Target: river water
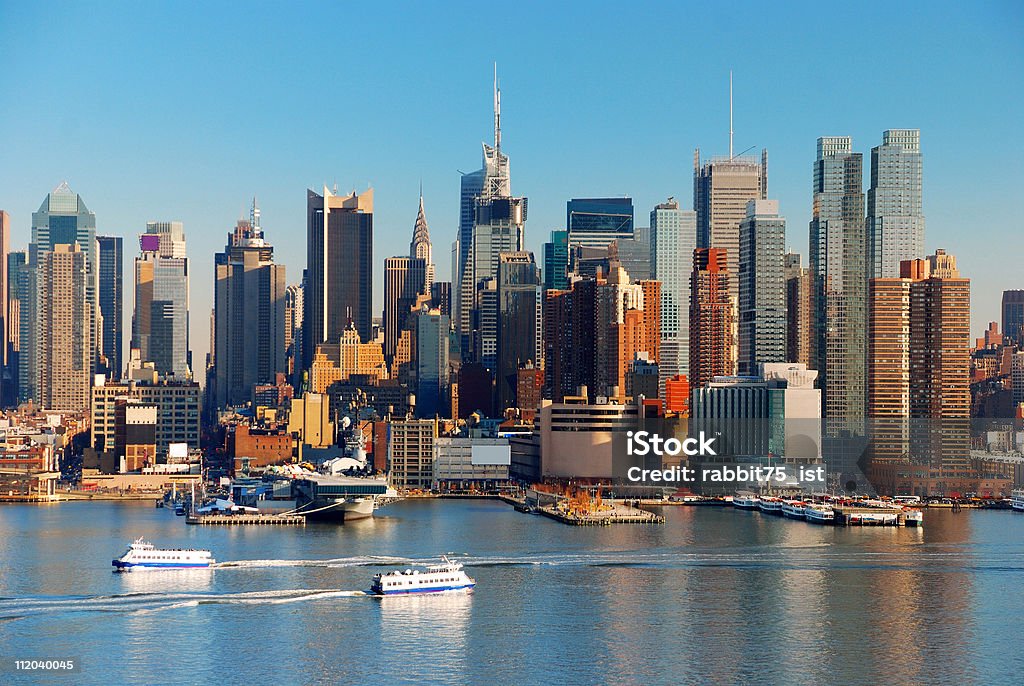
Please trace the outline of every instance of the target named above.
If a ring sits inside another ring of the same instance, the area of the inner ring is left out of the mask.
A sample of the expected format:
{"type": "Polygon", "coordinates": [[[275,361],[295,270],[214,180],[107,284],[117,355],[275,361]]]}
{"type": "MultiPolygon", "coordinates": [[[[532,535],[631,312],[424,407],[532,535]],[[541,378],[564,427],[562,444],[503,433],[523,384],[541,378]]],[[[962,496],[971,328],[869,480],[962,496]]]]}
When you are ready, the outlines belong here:
{"type": "Polygon", "coordinates": [[[826,527],[725,508],[665,507],[666,524],[574,527],[518,512],[498,501],[422,500],[393,503],[371,520],[300,527],[199,527],[149,503],[78,503],[0,506],[0,659],[76,658],[82,670],[74,675],[2,674],[0,683],[274,683],[588,684],[751,683],[1003,683],[1024,681],[1024,515],[1006,511],[926,511],[924,529],[826,527]],[[380,598],[364,595],[373,573],[428,560],[444,553],[460,557],[479,584],[473,594],[380,598]],[[209,548],[223,565],[211,571],[171,571],[113,574],[109,562],[139,535],[163,547],[209,548]]]}

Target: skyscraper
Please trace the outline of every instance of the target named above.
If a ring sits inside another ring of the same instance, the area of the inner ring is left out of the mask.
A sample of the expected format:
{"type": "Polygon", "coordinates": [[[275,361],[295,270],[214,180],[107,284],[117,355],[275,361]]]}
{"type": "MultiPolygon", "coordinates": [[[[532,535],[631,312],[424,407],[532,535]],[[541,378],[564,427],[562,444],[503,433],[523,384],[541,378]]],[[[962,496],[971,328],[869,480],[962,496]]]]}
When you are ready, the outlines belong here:
{"type": "Polygon", "coordinates": [[[10,325],[7,305],[9,298],[9,285],[8,256],[10,252],[10,216],[6,211],[0,210],[0,305],[0,335],[2,335],[3,349],[0,353],[0,361],[5,372],[8,364],[8,342],[10,338],[10,325]]]}
{"type": "Polygon", "coordinates": [[[543,275],[545,289],[556,289],[563,290],[568,287],[568,280],[567,273],[569,257],[568,244],[568,232],[564,230],[551,230],[550,241],[544,244],[543,248],[544,252],[543,275]]]}
{"type": "Polygon", "coordinates": [[[119,380],[124,370],[122,360],[123,334],[123,238],[119,236],[97,236],[99,255],[99,305],[102,316],[102,354],[106,361],[106,366],[110,379],[119,380]]]}
{"type": "Polygon", "coordinates": [[[631,197],[620,198],[598,198],[572,199],[567,202],[567,217],[566,221],[568,244],[597,248],[604,248],[617,239],[631,239],[634,235],[634,211],[631,197]]]}
{"type": "Polygon", "coordinates": [[[1002,326],[1003,335],[1019,345],[1024,344],[1024,290],[1003,290],[1001,302],[1002,326]]]}
{"type": "Polygon", "coordinates": [[[681,210],[678,201],[670,197],[667,202],[657,205],[650,213],[650,261],[652,278],[661,282],[660,327],[659,390],[664,391],[664,381],[677,375],[688,375],[690,371],[690,326],[689,317],[690,295],[690,277],[692,269],[694,251],[697,246],[697,213],[681,210]]]}
{"type": "Polygon", "coordinates": [[[369,189],[360,195],[354,192],[348,196],[333,195],[325,186],[322,196],[309,189],[307,195],[307,279],[304,297],[303,345],[304,369],[309,369],[317,345],[339,340],[351,322],[363,342],[371,340],[373,208],[373,190],[369,189]]]}
{"type": "Polygon", "coordinates": [[[870,186],[867,195],[867,233],[869,278],[898,278],[901,261],[915,259],[924,253],[925,221],[922,208],[922,158],[920,148],[920,132],[916,129],[892,129],[884,132],[882,145],[871,148],[870,186]]]}
{"type": "Polygon", "coordinates": [[[132,347],[140,349],[142,361],[154,362],[156,371],[161,375],[174,375],[178,380],[191,378],[191,366],[189,340],[189,261],[186,255],[185,237],[182,222],[148,222],[146,232],[140,235],[140,254],[135,260],[135,298],[132,325],[132,347]]]}
{"type": "Polygon", "coordinates": [[[785,264],[785,218],[779,215],[778,200],[749,200],[747,207],[747,215],[741,224],[740,233],[738,335],[738,374],[748,376],[757,375],[759,363],[786,362],[786,338],[787,334],[785,264]]]}
{"type": "Polygon", "coordinates": [[[41,251],[36,255],[39,261],[36,275],[38,336],[36,342],[38,403],[48,409],[79,411],[89,407],[92,366],[90,324],[93,320],[89,311],[92,305],[88,299],[87,286],[89,276],[85,252],[76,244],[54,244],[50,250],[41,251]]]}
{"type": "Polygon", "coordinates": [[[254,198],[250,221],[240,220],[224,251],[215,255],[215,388],[217,408],[241,405],[251,400],[253,385],[273,382],[277,373],[286,371],[285,316],[286,266],[273,262],[273,247],[266,241],[258,224],[258,209],[254,198]]]}
{"type": "Polygon", "coordinates": [[[497,372],[498,392],[498,412],[517,407],[516,391],[519,368],[524,367],[527,362],[540,363],[540,332],[537,320],[541,305],[541,271],[534,260],[534,252],[501,253],[498,271],[498,368],[497,372]]]}
{"type": "Polygon", "coordinates": [[[34,295],[33,291],[34,277],[28,261],[28,251],[17,251],[9,254],[7,262],[9,281],[9,292],[7,308],[10,323],[9,328],[8,355],[12,389],[4,395],[4,405],[15,405],[19,402],[34,397],[35,380],[32,375],[35,371],[28,363],[29,356],[27,349],[30,340],[33,340],[35,322],[30,318],[35,309],[33,302],[34,295]]]}
{"type": "Polygon", "coordinates": [[[963,479],[971,474],[969,417],[970,413],[970,281],[960,276],[954,257],[940,250],[928,258],[902,261],[900,278],[877,278],[870,281],[870,299],[867,415],[871,418],[873,461],[896,461],[928,466],[926,470],[915,470],[928,478],[914,485],[924,495],[962,490],[963,479]]]}
{"type": "Polygon", "coordinates": [[[810,368],[812,339],[813,313],[811,305],[812,285],[809,268],[802,266],[801,254],[796,253],[787,253],[784,258],[785,262],[786,297],[787,341],[786,361],[793,363],[801,363],[810,368]]]}
{"type": "Polygon", "coordinates": [[[434,266],[432,262],[432,248],[421,195],[411,243],[409,256],[390,257],[385,260],[384,303],[383,323],[384,327],[384,356],[389,365],[393,363],[401,332],[406,328],[412,309],[416,304],[418,298],[430,294],[434,278],[434,266]]]}
{"type": "Polygon", "coordinates": [[[809,264],[813,283],[812,302],[815,320],[812,366],[819,370],[823,390],[824,414],[830,435],[860,432],[865,409],[866,308],[867,282],[862,155],[853,152],[851,137],[820,137],[817,142],[817,157],[813,167],[813,213],[809,228],[809,264]]]}
{"type": "Polygon", "coordinates": [[[416,359],[416,414],[421,417],[432,417],[446,414],[445,391],[448,387],[449,361],[449,342],[450,320],[448,316],[435,309],[416,313],[415,318],[417,330],[416,339],[417,344],[416,359]]]}
{"type": "MultiPolygon", "coordinates": [[[[760,162],[754,157],[734,156],[731,150],[729,157],[715,157],[701,164],[699,148],[694,154],[694,208],[697,220],[697,246],[701,248],[724,248],[728,259],[727,270],[735,276],[738,272],[740,223],[746,217],[746,206],[750,199],[767,199],[767,150],[762,150],[760,162]]],[[[738,281],[734,278],[730,286],[731,294],[738,297],[738,281]]]]}
{"type": "Polygon", "coordinates": [[[485,298],[488,289],[480,287],[486,280],[497,279],[499,256],[502,252],[518,252],[523,250],[524,228],[527,215],[527,198],[511,196],[509,157],[501,151],[500,92],[495,74],[494,89],[494,145],[483,144],[483,165],[472,180],[463,177],[462,213],[460,217],[460,234],[457,251],[460,261],[457,271],[455,323],[460,336],[464,359],[481,360],[487,354],[475,344],[482,337],[474,329],[474,322],[496,320],[496,312],[480,312],[481,303],[479,293],[485,298]],[[464,221],[468,216],[470,220],[468,226],[464,221]],[[469,194],[478,187],[479,191],[469,194]]]}
{"type": "Polygon", "coordinates": [[[301,382],[301,375],[302,355],[301,351],[304,308],[303,304],[304,292],[304,282],[288,285],[285,294],[285,336],[286,356],[289,378],[294,387],[298,388],[301,382]]]}
{"type": "MultiPolygon", "coordinates": [[[[86,298],[89,304],[86,312],[90,319],[87,328],[90,365],[98,359],[102,334],[98,298],[98,263],[95,216],[85,205],[81,197],[70,189],[66,182],[62,183],[50,193],[32,216],[32,238],[29,249],[30,296],[28,300],[28,312],[23,308],[21,314],[29,323],[30,339],[22,341],[22,364],[28,364],[27,375],[32,380],[38,379],[36,332],[39,331],[36,308],[38,296],[35,271],[41,261],[40,254],[54,250],[55,245],[72,245],[78,243],[85,259],[86,279],[86,298]]],[[[35,388],[29,388],[30,397],[35,388]]]]}
{"type": "Polygon", "coordinates": [[[737,326],[735,316],[737,299],[731,295],[731,281],[733,276],[728,270],[726,250],[719,248],[697,248],[693,254],[693,268],[691,278],[691,296],[689,313],[690,327],[689,347],[690,351],[689,381],[692,388],[699,388],[709,385],[715,376],[730,376],[735,374],[737,354],[736,347],[737,326]]]}

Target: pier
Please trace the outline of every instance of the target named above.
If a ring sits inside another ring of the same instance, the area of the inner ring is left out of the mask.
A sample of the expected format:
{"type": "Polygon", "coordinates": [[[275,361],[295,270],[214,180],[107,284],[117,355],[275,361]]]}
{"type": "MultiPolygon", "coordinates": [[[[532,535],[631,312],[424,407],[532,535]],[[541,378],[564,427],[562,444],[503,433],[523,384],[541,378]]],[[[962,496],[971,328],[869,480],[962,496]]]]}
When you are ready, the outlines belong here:
{"type": "Polygon", "coordinates": [[[186,517],[186,523],[192,525],[305,525],[306,521],[305,516],[297,515],[264,514],[191,514],[186,517]]]}
{"type": "Polygon", "coordinates": [[[543,506],[536,509],[538,513],[565,524],[577,526],[602,525],[608,525],[620,523],[645,524],[662,524],[666,521],[664,517],[645,510],[620,503],[607,505],[607,509],[590,512],[583,512],[561,509],[554,506],[543,506]]]}

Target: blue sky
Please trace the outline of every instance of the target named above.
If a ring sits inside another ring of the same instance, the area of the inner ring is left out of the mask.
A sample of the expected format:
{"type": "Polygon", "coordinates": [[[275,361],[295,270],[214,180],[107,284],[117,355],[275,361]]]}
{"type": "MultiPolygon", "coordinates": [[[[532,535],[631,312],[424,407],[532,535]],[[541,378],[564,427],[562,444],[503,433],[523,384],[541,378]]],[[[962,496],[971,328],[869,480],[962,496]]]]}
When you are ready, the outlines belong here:
{"type": "Polygon", "coordinates": [[[780,201],[791,247],[806,255],[812,164],[818,135],[853,135],[855,149],[867,154],[886,128],[921,128],[928,252],[942,246],[958,256],[963,274],[973,279],[973,329],[998,316],[999,292],[1023,286],[1024,221],[1019,207],[1024,190],[1024,7],[1019,2],[847,3],[694,3],[571,3],[343,3],[295,5],[283,3],[23,3],[0,0],[0,206],[13,216],[12,250],[27,245],[32,213],[56,184],[66,179],[96,214],[100,233],[126,236],[126,312],[131,314],[130,261],[147,219],[184,221],[192,265],[192,348],[199,367],[208,346],[214,254],[254,194],[260,198],[264,230],[295,283],[305,263],[305,189],[337,184],[340,191],[375,187],[375,291],[381,303],[383,257],[407,252],[421,178],[438,271],[446,276],[458,215],[459,173],[480,167],[480,141],[491,139],[491,63],[497,61],[502,88],[503,148],[511,157],[513,192],[530,197],[527,246],[537,251],[551,230],[563,225],[567,198],[608,194],[633,196],[639,225],[646,225],[650,208],[672,194],[692,208],[692,154],[723,155],[728,149],[728,72],[734,70],[736,149],[769,148],[769,196],[780,201]]]}

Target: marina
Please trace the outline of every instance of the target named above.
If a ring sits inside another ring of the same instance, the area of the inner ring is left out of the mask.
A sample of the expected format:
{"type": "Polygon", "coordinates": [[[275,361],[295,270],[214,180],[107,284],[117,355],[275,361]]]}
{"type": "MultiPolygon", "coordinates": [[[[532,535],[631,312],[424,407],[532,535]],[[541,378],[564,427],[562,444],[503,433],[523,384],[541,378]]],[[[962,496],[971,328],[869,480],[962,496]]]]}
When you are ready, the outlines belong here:
{"type": "Polygon", "coordinates": [[[784,499],[774,496],[740,492],[733,497],[732,504],[736,510],[755,511],[768,515],[781,515],[787,518],[822,525],[923,527],[923,515],[921,510],[892,501],[875,500],[866,498],[846,498],[824,494],[815,494],[810,500],[784,499]]]}

